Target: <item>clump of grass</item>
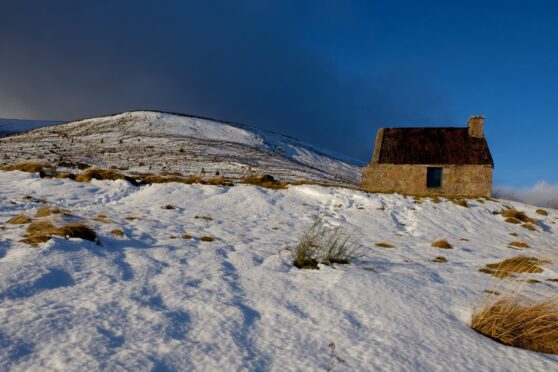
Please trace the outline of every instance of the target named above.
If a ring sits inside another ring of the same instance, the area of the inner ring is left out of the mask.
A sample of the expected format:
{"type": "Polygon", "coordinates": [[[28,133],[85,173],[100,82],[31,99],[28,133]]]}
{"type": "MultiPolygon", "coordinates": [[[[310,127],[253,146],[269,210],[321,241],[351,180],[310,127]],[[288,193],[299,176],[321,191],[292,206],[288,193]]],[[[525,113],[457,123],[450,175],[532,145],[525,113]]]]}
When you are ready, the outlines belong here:
{"type": "Polygon", "coordinates": [[[548,212],[542,209],[538,209],[537,208],[536,213],[543,216],[548,216],[548,212]]]}
{"type": "Polygon", "coordinates": [[[93,179],[100,180],[125,180],[135,185],[139,184],[135,178],[122,174],[113,169],[91,168],[85,170],[81,173],[75,177],[75,181],[80,182],[89,182],[93,179]]]}
{"type": "Polygon", "coordinates": [[[298,268],[303,269],[319,269],[318,264],[348,264],[354,259],[361,256],[361,246],[353,241],[351,237],[343,231],[341,227],[336,227],[331,229],[325,228],[322,218],[317,218],[308,230],[304,233],[295,248],[287,247],[293,257],[293,265],[298,268]]]}
{"type": "Polygon", "coordinates": [[[100,214],[91,219],[98,222],[106,223],[104,224],[110,224],[111,222],[111,221],[106,215],[102,215],[100,214]]]}
{"type": "Polygon", "coordinates": [[[41,220],[32,222],[27,228],[27,233],[22,241],[36,247],[40,243],[48,241],[53,235],[60,236],[68,239],[71,238],[79,238],[91,241],[96,241],[96,232],[83,223],[77,222],[70,223],[59,227],[54,226],[50,221],[41,220]]]}
{"type": "Polygon", "coordinates": [[[378,242],[380,243],[375,243],[375,246],[382,248],[394,248],[394,246],[392,244],[384,242],[378,242]]]}
{"type": "Polygon", "coordinates": [[[59,208],[55,207],[39,207],[34,217],[39,218],[43,217],[47,217],[53,214],[59,214],[64,212],[59,208]]]}
{"type": "MultiPolygon", "coordinates": [[[[512,209],[507,209],[502,211],[501,215],[505,218],[510,219],[515,219],[525,223],[528,223],[537,224],[537,220],[527,216],[524,211],[519,211],[512,209]]],[[[508,221],[506,220],[506,222],[510,222],[508,221]]]]}
{"type": "Polygon", "coordinates": [[[197,215],[193,218],[198,219],[200,219],[206,221],[211,221],[214,219],[210,216],[201,216],[197,215]]]}
{"type": "Polygon", "coordinates": [[[431,244],[432,247],[444,249],[453,249],[453,246],[446,240],[442,239],[436,241],[431,244]]]}
{"type": "Polygon", "coordinates": [[[199,239],[202,241],[207,242],[212,242],[216,239],[210,236],[203,236],[199,239]]]}
{"type": "Polygon", "coordinates": [[[124,236],[124,233],[122,229],[113,229],[112,231],[111,229],[111,234],[122,237],[124,236]]]}
{"type": "Polygon", "coordinates": [[[521,221],[518,219],[513,217],[509,217],[505,219],[505,222],[513,224],[521,224],[521,221]]]}
{"type": "Polygon", "coordinates": [[[12,218],[7,221],[8,224],[27,224],[31,222],[32,221],[27,214],[23,213],[12,218]]]}
{"type": "Polygon", "coordinates": [[[471,327],[476,331],[499,342],[508,345],[543,353],[558,354],[558,296],[538,302],[528,302],[516,296],[499,297],[496,301],[488,301],[479,309],[473,313],[471,327]]]}
{"type": "Polygon", "coordinates": [[[519,249],[530,248],[530,246],[526,243],[519,241],[513,241],[508,244],[508,247],[513,248],[519,249]]]}
{"type": "Polygon", "coordinates": [[[138,219],[138,217],[132,216],[128,216],[124,218],[126,219],[124,220],[133,221],[138,219]]]}
{"type": "Polygon", "coordinates": [[[21,199],[28,200],[30,200],[34,198],[30,195],[26,195],[21,199]]]}
{"type": "Polygon", "coordinates": [[[452,202],[457,205],[467,208],[469,207],[467,200],[463,199],[456,199],[452,200],[452,202]]]}
{"type": "Polygon", "coordinates": [[[176,209],[176,207],[170,204],[168,204],[164,206],[161,208],[169,210],[176,209]]]}
{"type": "Polygon", "coordinates": [[[492,295],[499,296],[500,294],[501,293],[495,290],[489,290],[487,289],[483,291],[484,293],[492,295]]]}
{"type": "Polygon", "coordinates": [[[215,177],[204,180],[202,183],[207,185],[222,186],[233,186],[234,184],[229,180],[223,177],[219,176],[220,177],[215,177]]]}
{"type": "Polygon", "coordinates": [[[520,226],[530,231],[538,231],[536,227],[532,224],[528,223],[525,223],[520,226]]]}
{"type": "Polygon", "coordinates": [[[29,161],[25,161],[12,165],[0,166],[0,170],[7,171],[15,171],[15,170],[24,172],[35,173],[54,173],[54,167],[49,164],[45,162],[29,161]]]}
{"type": "Polygon", "coordinates": [[[181,237],[183,239],[188,240],[192,239],[192,236],[191,235],[184,233],[186,234],[182,234],[181,237]]]}
{"type": "Polygon", "coordinates": [[[502,261],[498,263],[488,264],[479,270],[480,272],[488,274],[498,278],[503,279],[516,276],[513,274],[522,273],[540,273],[545,271],[539,266],[550,263],[550,261],[528,256],[519,255],[502,261]]]}
{"type": "Polygon", "coordinates": [[[286,189],[288,184],[280,182],[270,175],[252,175],[245,177],[242,181],[242,183],[249,184],[272,189],[286,189]]]}
{"type": "Polygon", "coordinates": [[[449,261],[443,256],[438,256],[436,257],[431,261],[439,263],[445,263],[449,261]]]}

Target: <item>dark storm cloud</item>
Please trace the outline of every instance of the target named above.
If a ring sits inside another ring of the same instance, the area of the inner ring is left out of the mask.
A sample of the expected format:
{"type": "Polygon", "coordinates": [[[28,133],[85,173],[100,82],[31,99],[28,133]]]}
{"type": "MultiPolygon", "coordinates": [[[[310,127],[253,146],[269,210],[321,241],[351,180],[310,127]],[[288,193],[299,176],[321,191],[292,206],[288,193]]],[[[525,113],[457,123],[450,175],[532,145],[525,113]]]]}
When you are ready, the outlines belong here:
{"type": "MultiPolygon", "coordinates": [[[[415,70],[405,68],[355,71],[343,67],[343,53],[336,59],[304,37],[307,31],[320,35],[320,26],[326,38],[335,34],[336,23],[315,23],[307,7],[278,2],[273,5],[262,2],[192,2],[118,1],[79,2],[73,1],[16,1],[0,6],[0,117],[71,119],[136,109],[154,109],[187,113],[243,123],[297,137],[367,161],[370,157],[376,128],[383,125],[437,121],[429,113],[445,109],[431,84],[415,70]]],[[[324,19],[338,15],[339,10],[318,6],[324,19]]]]}

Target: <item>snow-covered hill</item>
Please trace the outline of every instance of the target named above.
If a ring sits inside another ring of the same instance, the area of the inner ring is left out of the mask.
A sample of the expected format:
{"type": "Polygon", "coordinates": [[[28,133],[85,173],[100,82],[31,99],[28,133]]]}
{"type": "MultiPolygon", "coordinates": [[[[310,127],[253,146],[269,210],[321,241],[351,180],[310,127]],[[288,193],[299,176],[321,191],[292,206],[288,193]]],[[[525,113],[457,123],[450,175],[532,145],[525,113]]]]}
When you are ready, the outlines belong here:
{"type": "Polygon", "coordinates": [[[41,159],[56,163],[66,164],[79,163],[104,167],[114,166],[133,172],[178,172],[187,175],[204,173],[213,176],[217,171],[222,176],[233,179],[239,179],[254,173],[264,173],[272,175],[282,181],[296,181],[303,180],[358,185],[360,181],[360,168],[355,161],[285,136],[239,125],[195,117],[150,111],[137,111],[72,122],[34,130],[23,134],[0,139],[1,162],[7,164],[19,162],[23,159],[41,159]]]}
{"type": "MultiPolygon", "coordinates": [[[[41,179],[36,175],[18,172],[0,172],[0,370],[180,370],[191,371],[246,370],[257,371],[324,370],[330,359],[329,343],[335,343],[337,355],[346,362],[335,367],[341,371],[445,371],[549,371],[558,369],[558,357],[505,346],[472,331],[467,324],[473,307],[490,290],[498,290],[507,282],[478,271],[485,265],[520,254],[550,259],[543,272],[524,277],[537,280],[524,284],[527,292],[538,294],[557,291],[558,211],[548,209],[546,217],[536,213],[533,206],[499,200],[470,200],[468,209],[450,202],[361,192],[348,189],[300,186],[275,191],[247,185],[221,187],[170,183],[136,187],[124,181],[96,181],[86,184],[63,179],[41,179]],[[343,226],[363,247],[367,255],[349,265],[321,266],[319,270],[301,270],[294,267],[285,246],[293,246],[319,214],[328,226],[343,226]],[[8,219],[24,212],[31,216],[43,206],[58,206],[72,214],[46,217],[58,225],[68,221],[84,221],[96,231],[102,245],[78,239],[54,238],[34,249],[21,241],[27,225],[5,224],[8,219]],[[535,232],[507,222],[496,212],[511,206],[538,220],[535,232]],[[448,239],[454,249],[437,249],[430,245],[436,239],[448,239]],[[521,251],[508,247],[509,242],[519,240],[531,246],[521,251]],[[379,242],[391,243],[395,248],[377,248],[379,242]],[[443,256],[448,262],[434,262],[436,256],[443,256]],[[201,241],[202,236],[213,236],[214,241],[201,241]],[[122,236],[111,232],[121,228],[122,236]],[[170,203],[175,209],[162,208],[170,203]]],[[[230,139],[245,144],[258,142],[257,136],[230,128],[230,139]]],[[[78,122],[68,126],[67,133],[82,130],[78,122]]],[[[125,142],[134,131],[125,129],[125,142]]]]}

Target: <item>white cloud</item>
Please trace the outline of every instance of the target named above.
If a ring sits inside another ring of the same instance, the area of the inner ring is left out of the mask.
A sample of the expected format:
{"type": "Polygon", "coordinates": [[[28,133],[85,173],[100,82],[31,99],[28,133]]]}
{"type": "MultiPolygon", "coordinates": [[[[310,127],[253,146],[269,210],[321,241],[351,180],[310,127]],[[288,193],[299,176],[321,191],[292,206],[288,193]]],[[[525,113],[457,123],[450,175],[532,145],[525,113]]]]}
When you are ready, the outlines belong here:
{"type": "Polygon", "coordinates": [[[558,185],[554,185],[541,181],[536,184],[532,187],[526,188],[516,189],[509,187],[496,187],[493,193],[495,197],[519,201],[538,206],[547,207],[558,208],[558,185]]]}

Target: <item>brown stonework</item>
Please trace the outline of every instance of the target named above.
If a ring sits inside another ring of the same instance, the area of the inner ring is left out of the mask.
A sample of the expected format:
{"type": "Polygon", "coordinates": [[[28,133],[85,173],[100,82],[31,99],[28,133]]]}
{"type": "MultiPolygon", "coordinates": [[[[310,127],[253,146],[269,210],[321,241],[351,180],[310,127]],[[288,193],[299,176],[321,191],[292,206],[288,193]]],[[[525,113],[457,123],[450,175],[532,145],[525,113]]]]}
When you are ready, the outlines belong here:
{"type": "Polygon", "coordinates": [[[430,164],[426,165],[404,164],[377,164],[373,163],[363,169],[363,189],[372,192],[394,192],[405,194],[423,196],[465,196],[470,197],[481,196],[490,197],[492,192],[492,176],[493,170],[491,166],[481,165],[464,165],[430,164]],[[426,188],[426,175],[428,167],[443,167],[441,188],[426,188]]]}

